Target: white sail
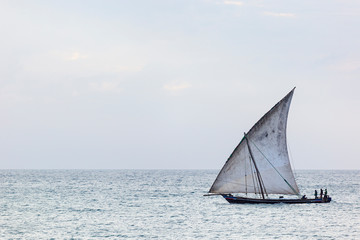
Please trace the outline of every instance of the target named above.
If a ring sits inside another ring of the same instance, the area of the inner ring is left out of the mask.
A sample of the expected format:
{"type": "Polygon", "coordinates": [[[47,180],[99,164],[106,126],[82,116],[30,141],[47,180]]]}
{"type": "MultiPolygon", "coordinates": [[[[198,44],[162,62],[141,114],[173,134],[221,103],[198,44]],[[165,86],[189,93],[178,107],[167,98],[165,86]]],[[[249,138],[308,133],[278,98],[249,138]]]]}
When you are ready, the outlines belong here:
{"type": "Polygon", "coordinates": [[[261,193],[263,188],[267,194],[300,194],[291,168],[287,150],[286,133],[287,117],[294,89],[288,94],[258,121],[250,130],[235,149],[218,175],[209,192],[212,193],[261,193]],[[260,175],[261,182],[257,173],[256,167],[260,175]]]}

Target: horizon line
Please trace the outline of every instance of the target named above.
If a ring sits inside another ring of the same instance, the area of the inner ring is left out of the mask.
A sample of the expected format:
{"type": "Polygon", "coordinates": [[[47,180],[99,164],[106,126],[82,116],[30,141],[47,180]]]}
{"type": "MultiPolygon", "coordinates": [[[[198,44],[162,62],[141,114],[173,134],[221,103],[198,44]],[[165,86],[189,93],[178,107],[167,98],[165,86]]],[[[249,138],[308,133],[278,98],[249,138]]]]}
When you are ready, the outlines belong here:
{"type": "MultiPolygon", "coordinates": [[[[220,171],[220,169],[216,169],[208,168],[210,169],[194,168],[0,168],[0,170],[207,170],[216,171],[214,170],[220,171]]],[[[314,171],[336,171],[334,170],[341,171],[360,171],[360,169],[317,169],[304,168],[300,169],[294,169],[294,171],[307,171],[305,170],[314,171]]]]}

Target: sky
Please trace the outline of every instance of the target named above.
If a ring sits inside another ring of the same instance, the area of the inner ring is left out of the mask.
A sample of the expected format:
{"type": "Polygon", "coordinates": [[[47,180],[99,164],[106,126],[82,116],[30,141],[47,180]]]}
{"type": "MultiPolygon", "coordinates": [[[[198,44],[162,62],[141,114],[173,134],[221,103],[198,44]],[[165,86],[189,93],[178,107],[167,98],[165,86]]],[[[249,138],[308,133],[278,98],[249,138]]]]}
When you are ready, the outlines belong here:
{"type": "Polygon", "coordinates": [[[360,169],[360,94],[360,2],[355,0],[299,1],[271,0],[267,1],[201,0],[61,1],[42,1],[0,0],[0,169],[220,169],[243,136],[255,122],[294,87],[296,88],[289,114],[287,134],[291,163],[295,169],[360,169]]]}

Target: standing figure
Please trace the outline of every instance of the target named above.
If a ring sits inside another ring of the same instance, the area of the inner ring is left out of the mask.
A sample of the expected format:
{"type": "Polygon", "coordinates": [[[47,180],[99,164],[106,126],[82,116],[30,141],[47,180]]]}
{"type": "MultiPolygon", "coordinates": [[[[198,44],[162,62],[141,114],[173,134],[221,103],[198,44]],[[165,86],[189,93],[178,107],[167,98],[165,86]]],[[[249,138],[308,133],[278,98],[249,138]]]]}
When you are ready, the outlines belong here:
{"type": "Polygon", "coordinates": [[[326,200],[328,196],[327,195],[327,189],[325,189],[324,199],[325,198],[326,200]]]}
{"type": "Polygon", "coordinates": [[[320,189],[320,197],[322,200],[323,194],[323,189],[320,189]]]}
{"type": "Polygon", "coordinates": [[[315,195],[315,199],[317,199],[317,193],[318,195],[317,190],[315,190],[315,194],[313,195],[315,195]]]}

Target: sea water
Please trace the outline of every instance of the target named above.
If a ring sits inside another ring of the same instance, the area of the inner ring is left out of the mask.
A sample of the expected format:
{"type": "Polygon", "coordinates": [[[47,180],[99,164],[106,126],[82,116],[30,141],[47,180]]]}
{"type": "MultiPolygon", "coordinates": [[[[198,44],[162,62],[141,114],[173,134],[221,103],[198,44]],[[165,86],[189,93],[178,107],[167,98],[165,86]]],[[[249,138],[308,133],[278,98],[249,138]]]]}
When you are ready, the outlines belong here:
{"type": "Polygon", "coordinates": [[[0,170],[0,239],[360,239],[360,171],[296,171],[296,178],[302,193],[312,197],[315,189],[326,188],[333,201],[326,204],[305,204],[293,205],[279,204],[269,205],[229,204],[220,196],[204,197],[219,172],[215,170],[0,170]]]}

